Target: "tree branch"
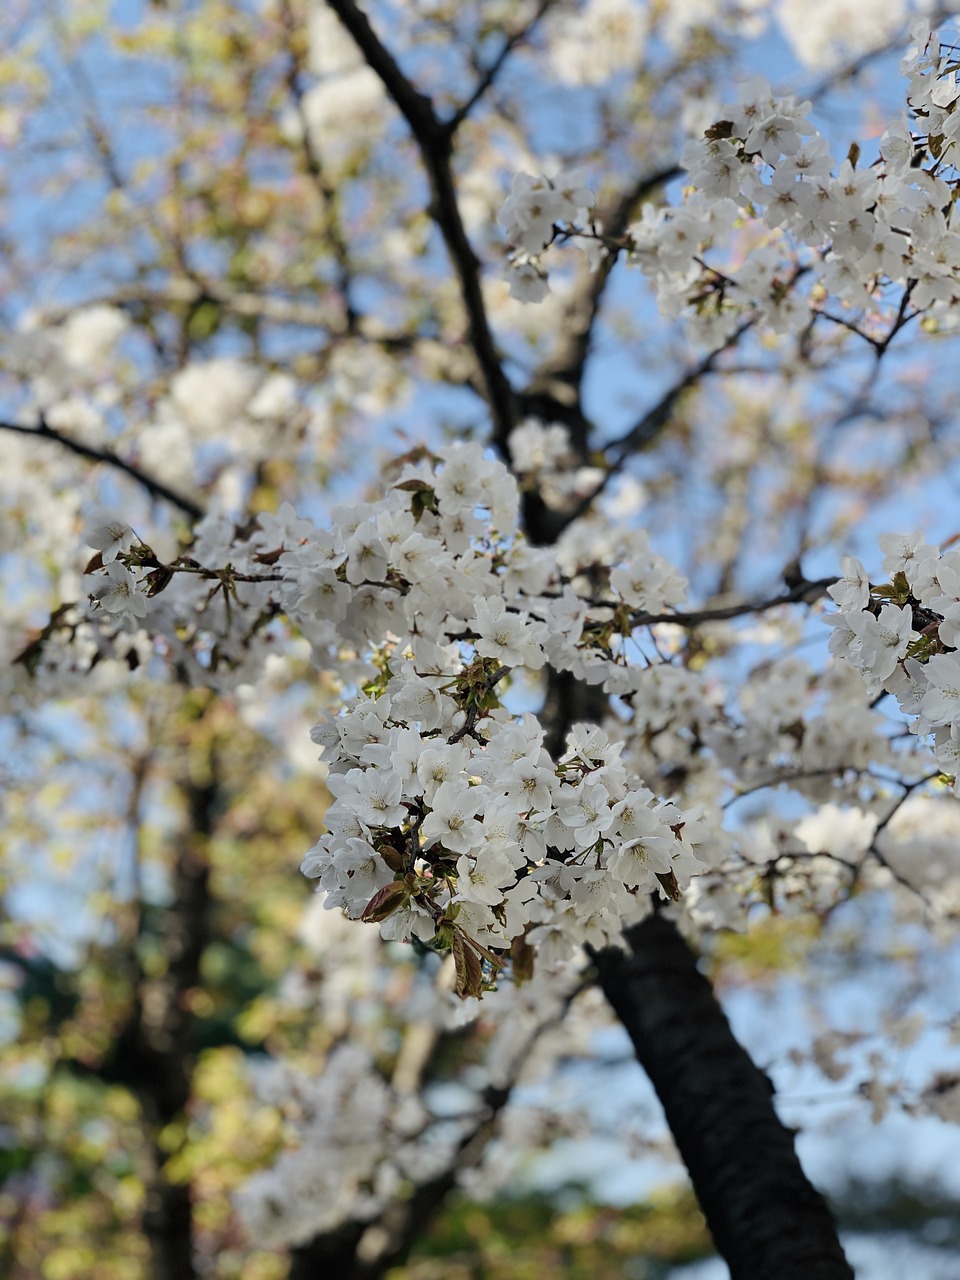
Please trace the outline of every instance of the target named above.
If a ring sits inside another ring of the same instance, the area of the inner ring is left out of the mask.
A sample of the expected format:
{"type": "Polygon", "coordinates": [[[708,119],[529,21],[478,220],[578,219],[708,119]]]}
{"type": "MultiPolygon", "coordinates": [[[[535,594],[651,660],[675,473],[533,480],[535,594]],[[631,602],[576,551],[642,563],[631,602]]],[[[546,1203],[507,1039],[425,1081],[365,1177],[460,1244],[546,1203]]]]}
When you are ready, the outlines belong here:
{"type": "MultiPolygon", "coordinates": [[[[584,463],[589,456],[594,425],[584,414],[581,401],[581,391],[586,361],[606,288],[617,260],[617,254],[609,253],[593,273],[584,275],[578,292],[568,305],[560,344],[546,365],[538,371],[528,387],[516,395],[520,417],[535,416],[546,422],[561,422],[569,429],[573,449],[584,463]]],[[[675,163],[643,176],[618,198],[609,212],[600,212],[605,238],[615,240],[623,238],[637,205],[646,195],[683,172],[675,163]]]]}
{"type": "Polygon", "coordinates": [[[623,436],[607,445],[604,452],[608,459],[604,475],[592,491],[581,499],[573,511],[564,516],[564,526],[573,522],[586,513],[631,456],[649,446],[662,432],[670,421],[675,406],[684,392],[699,382],[705,375],[713,370],[719,357],[738,343],[740,339],[756,322],[756,317],[752,317],[739,325],[724,343],[706,356],[680,378],[623,436]]]}
{"type": "MultiPolygon", "coordinates": [[[[687,612],[654,614],[642,613],[631,615],[631,621],[635,627],[669,622],[682,627],[691,628],[710,622],[727,620],[762,612],[787,604],[812,603],[826,593],[827,589],[839,580],[835,575],[811,581],[804,579],[792,586],[786,591],[762,600],[687,612]]],[[[609,606],[610,602],[596,601],[597,605],[605,603],[609,606]]]]}
{"type": "Polygon", "coordinates": [[[527,39],[546,13],[555,4],[557,0],[542,0],[536,12],[526,26],[507,37],[499,53],[483,72],[476,86],[469,96],[444,123],[444,128],[451,138],[472,110],[492,86],[509,56],[518,45],[527,39]]]}
{"type": "Polygon", "coordinates": [[[87,460],[108,465],[126,474],[142,486],[155,498],[165,500],[180,510],[193,521],[200,521],[205,513],[199,505],[122,458],[108,447],[93,447],[51,428],[41,415],[39,424],[32,427],[6,421],[0,421],[0,429],[53,442],[87,460]]]}
{"type": "Polygon", "coordinates": [[[458,207],[452,168],[452,137],[447,127],[438,118],[430,98],[417,90],[376,35],[363,11],[351,0],[327,0],[360,49],[371,69],[378,75],[409,126],[418,147],[430,183],[431,199],[428,211],[443,237],[457,279],[466,315],[469,340],[480,371],[483,392],[492,414],[494,442],[505,457],[509,435],[518,420],[514,393],[505,375],[488,320],[480,282],[480,264],[468,239],[458,207]]]}
{"type": "Polygon", "coordinates": [[[393,1198],[375,1223],[351,1220],[292,1249],[288,1280],[315,1280],[328,1275],[339,1280],[378,1280],[392,1268],[402,1263],[416,1240],[427,1228],[456,1184],[460,1172],[478,1164],[496,1130],[498,1119],[511,1096],[511,1086],[496,1088],[491,1086],[482,1094],[482,1119],[461,1139],[455,1156],[438,1175],[415,1186],[408,1198],[393,1198]],[[371,1231],[369,1247],[357,1251],[367,1231],[371,1231]]]}

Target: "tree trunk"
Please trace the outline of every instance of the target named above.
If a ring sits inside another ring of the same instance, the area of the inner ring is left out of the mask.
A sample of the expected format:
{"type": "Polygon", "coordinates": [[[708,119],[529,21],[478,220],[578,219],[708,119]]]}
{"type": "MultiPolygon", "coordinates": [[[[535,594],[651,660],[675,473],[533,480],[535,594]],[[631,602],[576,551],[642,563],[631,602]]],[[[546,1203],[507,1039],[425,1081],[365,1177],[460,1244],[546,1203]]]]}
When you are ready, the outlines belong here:
{"type": "Polygon", "coordinates": [[[625,933],[630,950],[607,949],[594,955],[602,989],[633,1042],[637,1058],[652,1081],[718,1249],[730,1267],[731,1280],[853,1280],[826,1203],[805,1177],[795,1151],[793,1134],[779,1121],[773,1103],[774,1087],[734,1037],[710,985],[697,968],[696,958],[671,921],[656,913],[625,933]]]}
{"type": "Polygon", "coordinates": [[[199,984],[201,957],[209,939],[210,895],[208,849],[218,796],[216,781],[197,782],[184,782],[190,820],[172,869],[173,902],[161,914],[165,973],[151,982],[140,972],[134,1014],[121,1046],[142,1111],[146,1140],[142,1158],[146,1197],[142,1226],[149,1245],[149,1280],[193,1280],[197,1276],[192,1243],[192,1198],[190,1185],[170,1180],[167,1169],[168,1154],[159,1140],[164,1128],[181,1118],[189,1100],[194,1062],[195,1019],[187,1000],[188,992],[199,984]]]}

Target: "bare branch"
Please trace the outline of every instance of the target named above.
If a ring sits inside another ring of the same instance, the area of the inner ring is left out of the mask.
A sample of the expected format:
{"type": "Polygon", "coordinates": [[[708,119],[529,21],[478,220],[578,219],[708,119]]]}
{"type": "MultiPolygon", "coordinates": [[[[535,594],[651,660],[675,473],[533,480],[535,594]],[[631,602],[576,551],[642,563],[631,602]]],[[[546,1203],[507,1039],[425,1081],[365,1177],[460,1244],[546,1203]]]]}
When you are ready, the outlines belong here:
{"type": "Polygon", "coordinates": [[[591,492],[584,496],[573,510],[565,517],[564,525],[570,524],[587,512],[632,455],[644,449],[656,439],[669,423],[676,403],[684,393],[714,369],[717,361],[722,354],[736,346],[740,339],[757,322],[755,316],[741,323],[720,347],[711,352],[689,370],[621,437],[607,445],[604,452],[608,460],[604,475],[591,492]]]}
{"type": "Polygon", "coordinates": [[[502,366],[485,309],[480,280],[480,264],[467,236],[458,206],[452,168],[452,136],[435,112],[431,99],[417,90],[376,35],[363,11],[351,0],[327,0],[356,43],[371,69],[375,71],[407,122],[417,144],[430,184],[432,197],[428,212],[442,234],[457,279],[466,315],[470,343],[480,370],[483,392],[492,413],[494,442],[505,456],[508,438],[517,420],[515,396],[502,366]]]}
{"type": "Polygon", "coordinates": [[[914,280],[909,282],[902,295],[897,313],[887,333],[881,338],[875,338],[864,331],[856,322],[830,312],[820,311],[819,316],[853,333],[868,343],[873,350],[877,360],[881,359],[895,337],[908,323],[921,314],[919,309],[909,310],[910,297],[916,284],[914,280]]]}
{"type": "MultiPolygon", "coordinates": [[[[564,423],[570,429],[572,446],[584,460],[589,453],[593,425],[582,411],[581,388],[585,366],[605,291],[619,256],[612,251],[603,260],[596,271],[584,277],[580,289],[568,306],[559,346],[546,367],[540,369],[529,386],[517,395],[520,417],[535,416],[549,422],[556,421],[564,423]]],[[[642,176],[616,200],[609,211],[600,211],[599,218],[604,224],[604,241],[621,241],[638,204],[651,192],[680,174],[682,170],[674,163],[663,168],[642,176]]]]}
{"type": "Polygon", "coordinates": [[[542,18],[557,0],[542,0],[536,12],[527,25],[506,38],[499,53],[482,74],[472,93],[454,112],[450,118],[444,122],[444,127],[451,137],[494,83],[507,59],[516,47],[528,38],[542,18]]]}
{"type": "Polygon", "coordinates": [[[641,626],[668,622],[682,627],[691,628],[710,622],[723,621],[766,611],[787,604],[812,603],[826,593],[827,589],[839,580],[836,576],[809,581],[804,579],[793,585],[785,592],[762,600],[681,613],[667,613],[655,614],[639,613],[631,616],[632,625],[641,626]]]}
{"type": "Polygon", "coordinates": [[[143,487],[155,498],[163,500],[178,508],[193,521],[199,521],[204,515],[203,509],[191,499],[177,492],[124,459],[107,447],[93,447],[51,428],[41,415],[39,424],[33,427],[0,420],[0,429],[53,442],[89,461],[106,464],[128,475],[143,487]]]}

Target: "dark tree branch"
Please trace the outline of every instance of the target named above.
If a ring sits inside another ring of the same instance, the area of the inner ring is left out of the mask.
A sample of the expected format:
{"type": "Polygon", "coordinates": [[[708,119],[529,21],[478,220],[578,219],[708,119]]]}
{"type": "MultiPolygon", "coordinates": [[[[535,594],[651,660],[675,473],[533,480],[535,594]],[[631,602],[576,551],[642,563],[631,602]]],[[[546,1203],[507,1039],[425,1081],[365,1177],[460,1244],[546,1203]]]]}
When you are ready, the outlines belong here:
{"type": "Polygon", "coordinates": [[[133,1084],[146,1123],[144,1232],[150,1247],[150,1280],[191,1280],[197,1274],[193,1260],[191,1195],[189,1183],[171,1181],[167,1172],[168,1151],[160,1144],[163,1130],[182,1117],[190,1097],[195,1048],[194,1039],[195,1018],[186,997],[200,982],[200,960],[209,940],[211,903],[208,847],[214,828],[218,791],[217,782],[190,780],[184,786],[188,809],[188,826],[172,870],[173,902],[163,913],[162,943],[166,969],[162,977],[150,980],[140,972],[132,1018],[128,1026],[125,1056],[129,1055],[133,1084]]]}
{"type": "Polygon", "coordinates": [[[417,90],[373,30],[365,14],[353,0],[327,0],[352,37],[371,68],[378,75],[406,121],[418,146],[431,188],[430,215],[440,231],[454,270],[466,314],[469,340],[479,368],[483,393],[492,414],[494,442],[504,457],[507,453],[507,440],[518,419],[514,393],[505,374],[488,320],[481,288],[481,266],[466,233],[458,206],[452,167],[452,136],[437,116],[431,99],[417,90]]]}
{"type": "Polygon", "coordinates": [[[707,980],[698,971],[696,958],[672,923],[659,913],[626,931],[630,952],[611,948],[594,954],[600,985],[635,1046],[636,1055],[654,1085],[718,1249],[729,1265],[731,1280],[853,1280],[853,1272],[845,1258],[827,1205],[805,1176],[795,1152],[793,1135],[776,1116],[771,1082],[737,1042],[707,980]]]}
{"type": "MultiPolygon", "coordinates": [[[[621,437],[605,446],[606,469],[598,484],[569,511],[559,512],[550,510],[537,492],[525,491],[524,496],[524,515],[528,536],[535,545],[549,545],[557,539],[566,527],[585,514],[633,455],[649,447],[669,425],[675,408],[682,395],[714,370],[718,359],[727,351],[735,347],[756,322],[756,317],[750,317],[739,325],[722,345],[708,354],[678,379],[644,415],[621,437]]],[[[579,357],[581,366],[571,365],[565,374],[554,374],[549,400],[530,392],[521,393],[517,400],[523,413],[534,413],[548,421],[562,420],[570,427],[575,448],[585,457],[592,427],[581,410],[579,381],[586,352],[585,346],[579,357]],[[564,404],[557,392],[557,383],[565,381],[569,407],[564,404]]],[[[583,330],[583,342],[588,343],[590,328],[583,330]]],[[[595,311],[588,322],[592,328],[595,311]]],[[[595,301],[599,307],[600,294],[595,301]]]]}
{"type": "Polygon", "coordinates": [[[483,72],[474,89],[469,96],[444,123],[444,128],[451,138],[473,109],[492,86],[508,58],[517,46],[527,39],[556,0],[542,0],[536,12],[529,22],[522,28],[506,38],[499,53],[483,72]]]}
{"type": "Polygon", "coordinates": [[[884,356],[892,341],[906,325],[921,314],[920,310],[908,311],[909,303],[916,281],[910,281],[903,292],[896,316],[889,329],[883,337],[874,337],[864,331],[857,322],[827,311],[821,311],[817,313],[819,317],[847,330],[862,339],[872,348],[877,361],[884,356]]]}
{"type": "MultiPolygon", "coordinates": [[[[785,591],[761,600],[688,612],[654,614],[639,613],[631,615],[631,621],[635,627],[669,622],[682,627],[691,628],[710,622],[729,620],[751,614],[763,612],[783,605],[801,603],[812,603],[826,593],[827,589],[838,581],[836,575],[815,580],[803,579],[785,591]]],[[[610,602],[596,601],[597,606],[604,603],[609,606],[610,602]]]]}
{"type": "MultiPolygon", "coordinates": [[[[626,933],[630,952],[614,948],[593,954],[601,987],[632,1040],[638,1060],[651,1079],[717,1245],[730,1266],[732,1280],[852,1280],[829,1211],[804,1174],[793,1148],[793,1139],[775,1114],[770,1083],[734,1038],[709,982],[698,972],[695,958],[671,922],[656,914],[626,933]]],[[[601,721],[607,701],[596,687],[587,687],[567,673],[551,673],[543,716],[549,750],[561,751],[569,726],[578,719],[601,721]]],[[[802,581],[790,589],[789,596],[800,600],[817,585],[802,581]]],[[[703,612],[735,617],[729,609],[703,612]]]]}
{"type": "Polygon", "coordinates": [[[203,518],[204,512],[200,506],[125,460],[109,448],[89,446],[54,429],[41,417],[39,424],[32,427],[0,420],[0,431],[8,431],[56,443],[88,461],[107,464],[129,476],[142,486],[155,498],[161,499],[178,508],[194,522],[203,518]]]}
{"type": "Polygon", "coordinates": [[[720,356],[737,345],[742,337],[755,325],[757,317],[750,317],[739,325],[720,346],[710,352],[688,371],[622,436],[605,447],[608,464],[607,473],[595,492],[585,502],[589,505],[624,464],[630,456],[648,447],[660,434],[670,419],[674,407],[683,394],[714,369],[720,356]]]}
{"type": "MultiPolygon", "coordinates": [[[[559,346],[546,367],[539,370],[529,386],[517,395],[521,416],[535,415],[547,422],[563,422],[570,430],[572,447],[584,461],[589,453],[593,427],[582,411],[581,390],[585,367],[605,291],[619,256],[610,252],[602,261],[596,271],[583,278],[578,295],[571,301],[559,346]]],[[[598,216],[604,226],[604,239],[618,241],[623,239],[638,204],[649,194],[681,173],[682,169],[675,163],[641,177],[615,201],[610,209],[600,211],[598,216]]]]}
{"type": "MultiPolygon", "coordinates": [[[[408,1198],[392,1200],[374,1224],[350,1222],[291,1250],[291,1266],[287,1280],[318,1280],[336,1276],[338,1280],[380,1280],[391,1269],[405,1262],[411,1249],[442,1208],[447,1196],[455,1187],[460,1171],[478,1166],[491,1140],[496,1136],[501,1114],[509,1102],[520,1067],[542,1034],[562,1021],[572,1003],[591,982],[582,979],[567,994],[556,1013],[533,1030],[516,1060],[509,1082],[502,1086],[488,1085],[479,1098],[477,1122],[462,1136],[449,1166],[431,1179],[416,1186],[408,1198]],[[370,1226],[372,1238],[360,1243],[370,1226]]],[[[442,1061],[460,1033],[432,1034],[432,1043],[415,1066],[409,1060],[402,1071],[395,1064],[393,1085],[399,1092],[420,1090],[435,1061],[442,1061]]]]}

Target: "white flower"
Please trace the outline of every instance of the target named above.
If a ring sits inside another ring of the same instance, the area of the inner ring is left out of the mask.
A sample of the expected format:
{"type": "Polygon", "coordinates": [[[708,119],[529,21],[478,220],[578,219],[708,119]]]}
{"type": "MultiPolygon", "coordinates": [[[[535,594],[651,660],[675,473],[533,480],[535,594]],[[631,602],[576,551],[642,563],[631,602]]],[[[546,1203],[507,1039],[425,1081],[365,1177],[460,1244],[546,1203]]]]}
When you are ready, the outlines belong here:
{"type": "Polygon", "coordinates": [[[476,615],[472,625],[478,636],[474,647],[478,655],[497,659],[507,667],[524,666],[534,669],[542,667],[545,660],[542,647],[548,636],[546,625],[531,621],[528,614],[508,612],[503,598],[484,599],[478,596],[474,602],[476,615]]]}
{"type": "Polygon", "coordinates": [[[461,744],[445,745],[437,747],[427,747],[420,752],[416,766],[416,773],[421,790],[428,803],[432,802],[437,792],[442,785],[459,777],[469,762],[469,749],[461,744]]]}
{"type": "Polygon", "coordinates": [[[485,505],[486,485],[490,470],[490,461],[484,457],[482,448],[477,444],[472,443],[445,450],[442,455],[443,466],[434,481],[434,488],[441,510],[446,513],[464,508],[470,509],[485,505]]]}
{"type": "Polygon", "coordinates": [[[88,529],[83,536],[83,540],[86,545],[100,552],[102,561],[105,566],[114,561],[119,553],[128,551],[136,537],[134,531],[124,522],[116,520],[88,529]]]}
{"type": "Polygon", "coordinates": [[[870,600],[870,581],[865,569],[859,560],[849,556],[843,556],[840,561],[844,576],[827,590],[843,613],[865,610],[870,600]]]}
{"type": "Polygon", "coordinates": [[[346,576],[349,583],[356,585],[366,582],[377,583],[382,581],[387,572],[387,559],[385,549],[378,535],[376,524],[371,520],[366,520],[359,525],[346,544],[348,555],[346,570],[346,576]]]}
{"type": "Polygon", "coordinates": [[[857,662],[874,680],[882,682],[895,672],[898,661],[904,656],[912,635],[912,613],[910,609],[889,604],[882,607],[877,617],[868,612],[858,612],[844,615],[860,643],[860,654],[857,662]]]}
{"type": "Polygon", "coordinates": [[[528,259],[509,262],[505,268],[504,277],[508,283],[510,296],[519,302],[534,303],[542,302],[551,291],[546,275],[536,263],[528,259]]]}
{"type": "MultiPolygon", "coordinates": [[[[327,837],[330,842],[327,857],[307,855],[300,869],[307,876],[319,876],[319,888],[328,893],[333,901],[326,903],[331,907],[335,905],[344,907],[352,918],[359,918],[369,901],[378,890],[394,881],[394,874],[366,840],[355,837],[334,841],[327,837]]],[[[316,849],[322,850],[323,842],[316,849]]]]}
{"type": "Polygon", "coordinates": [[[362,823],[373,828],[399,826],[407,816],[407,810],[401,802],[402,780],[395,774],[382,769],[352,769],[344,775],[331,775],[327,781],[328,789],[336,796],[338,805],[357,817],[362,823]]]}
{"type": "Polygon", "coordinates": [[[437,573],[439,564],[451,561],[449,553],[445,552],[442,544],[436,540],[425,538],[420,532],[413,532],[390,551],[390,564],[410,583],[421,582],[430,578],[437,573]]]}
{"type": "Polygon", "coordinates": [[[546,425],[534,418],[529,418],[511,432],[508,443],[514,466],[518,473],[535,473],[545,470],[556,470],[566,462],[570,455],[570,441],[568,429],[560,424],[546,425]]]}
{"type": "Polygon", "coordinates": [[[960,653],[935,654],[924,667],[923,671],[928,685],[922,697],[922,715],[933,725],[960,724],[960,653]]]}
{"type": "Polygon", "coordinates": [[[611,588],[618,593],[626,604],[653,613],[659,612],[665,607],[682,603],[686,597],[687,580],[664,558],[650,549],[645,531],[640,530],[635,537],[635,552],[626,567],[612,569],[610,577],[611,588]]]}
{"type": "Polygon", "coordinates": [[[883,568],[890,576],[903,571],[911,585],[921,564],[925,561],[936,557],[938,548],[926,544],[920,530],[907,534],[882,535],[878,539],[878,544],[884,553],[883,568]]]}
{"type": "Polygon", "coordinates": [[[69,316],[59,331],[58,336],[62,352],[68,364],[73,368],[87,375],[103,366],[118,340],[131,326],[127,316],[117,308],[102,303],[83,308],[69,316]]]}
{"type": "Polygon", "coordinates": [[[439,841],[445,849],[453,853],[468,853],[478,848],[484,840],[483,824],[474,816],[483,805],[489,794],[486,787],[471,787],[459,780],[443,782],[432,798],[432,810],[424,820],[421,830],[426,848],[439,841]]]}
{"type": "Polygon", "coordinates": [[[517,247],[536,254],[547,246],[552,239],[554,223],[564,218],[564,205],[562,200],[543,175],[536,176],[521,172],[514,175],[510,195],[498,214],[498,221],[506,228],[511,241],[517,247]]]}
{"type": "Polygon", "coordinates": [[[801,134],[813,132],[812,127],[801,119],[796,119],[784,114],[775,114],[766,116],[755,124],[748,133],[744,145],[747,155],[758,153],[769,164],[777,164],[781,156],[790,156],[801,147],[801,134]]]}
{"type": "Polygon", "coordinates": [[[554,788],[556,784],[556,776],[551,769],[539,765],[528,757],[516,761],[505,775],[501,784],[504,797],[515,802],[518,810],[524,812],[535,812],[548,809],[551,804],[554,788]]]}
{"type": "Polygon", "coordinates": [[[571,225],[579,223],[596,204],[594,193],[580,182],[577,174],[571,171],[563,171],[555,176],[550,183],[557,201],[560,219],[571,225]]]}
{"type": "Polygon", "coordinates": [[[92,598],[97,601],[104,611],[111,614],[129,613],[138,618],[146,617],[148,609],[148,599],[138,588],[139,584],[130,571],[118,561],[114,560],[105,566],[104,571],[84,576],[84,582],[92,598]]]}
{"type": "Polygon", "coordinates": [[[903,170],[908,168],[914,156],[915,146],[909,125],[906,119],[902,119],[889,125],[879,144],[880,154],[890,169],[903,170]]]}
{"type": "Polygon", "coordinates": [[[428,942],[436,935],[437,929],[433,918],[426,909],[414,902],[394,912],[380,924],[380,934],[386,941],[408,942],[413,935],[423,942],[428,942]]]}
{"type": "Polygon", "coordinates": [[[351,587],[347,584],[339,581],[334,570],[329,568],[317,568],[308,570],[301,576],[300,585],[301,593],[297,608],[303,612],[333,622],[339,622],[345,617],[353,594],[351,587]]]}
{"type": "Polygon", "coordinates": [[[573,843],[576,848],[582,849],[589,848],[613,823],[614,815],[609,803],[609,794],[602,784],[595,782],[583,782],[576,786],[564,786],[558,789],[555,814],[558,821],[573,834],[573,843]]]}
{"type": "Polygon", "coordinates": [[[420,677],[416,672],[412,663],[404,663],[399,678],[390,685],[392,694],[391,709],[394,718],[410,723],[418,722],[422,733],[439,728],[455,709],[453,700],[440,692],[440,687],[449,682],[449,677],[441,676],[420,677]],[[394,683],[398,686],[394,692],[394,683]]]}
{"type": "Polygon", "coordinates": [[[462,854],[457,863],[457,899],[489,906],[496,906],[503,899],[503,886],[511,885],[517,877],[513,865],[503,853],[488,845],[477,858],[462,854]]]}

